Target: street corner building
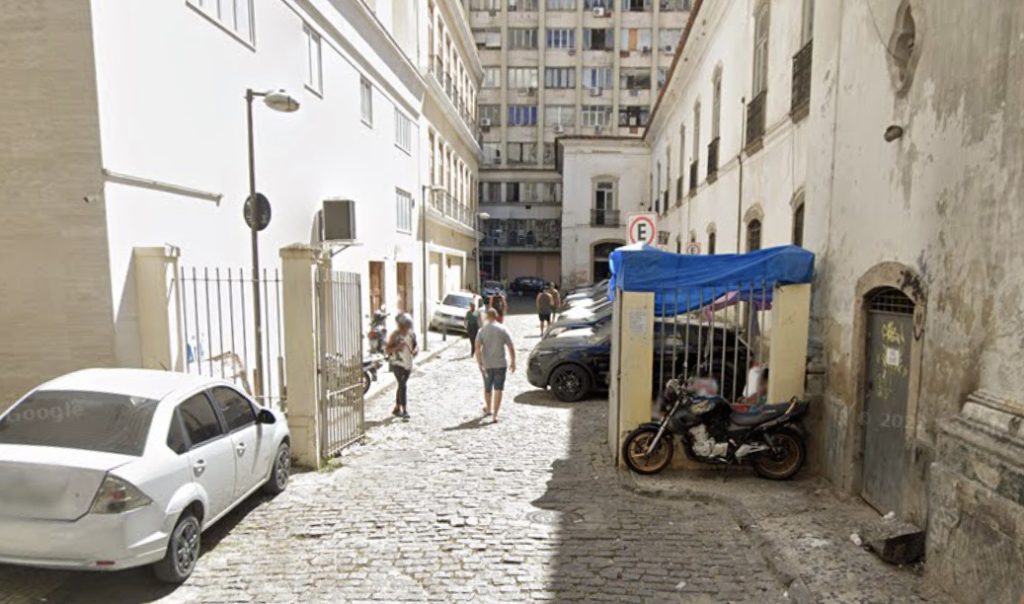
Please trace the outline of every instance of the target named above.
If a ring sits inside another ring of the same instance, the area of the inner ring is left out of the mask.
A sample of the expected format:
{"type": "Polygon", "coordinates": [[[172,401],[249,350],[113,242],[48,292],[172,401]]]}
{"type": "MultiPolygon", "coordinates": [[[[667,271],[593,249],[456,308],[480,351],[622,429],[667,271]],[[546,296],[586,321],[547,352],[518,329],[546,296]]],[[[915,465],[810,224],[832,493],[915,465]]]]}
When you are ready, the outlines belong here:
{"type": "Polygon", "coordinates": [[[989,593],[992,601],[1016,602],[1024,591],[1024,498],[1021,490],[1024,411],[1021,396],[1021,305],[1018,293],[1024,281],[1020,199],[1024,191],[1024,90],[1010,73],[1021,72],[1022,5],[1009,0],[980,4],[885,0],[850,3],[802,1],[695,2],[664,84],[641,135],[574,133],[556,138],[557,168],[563,176],[563,280],[587,282],[604,276],[607,253],[621,242],[620,214],[651,211],[659,217],[657,246],[676,252],[708,254],[741,253],[784,244],[802,245],[816,255],[806,389],[812,403],[810,464],[843,492],[858,495],[883,514],[894,512],[927,532],[929,575],[964,602],[989,593]]]}
{"type": "Polygon", "coordinates": [[[7,108],[0,129],[8,143],[1,152],[0,271],[8,284],[1,288],[0,411],[39,381],[85,366],[139,366],[258,378],[268,398],[282,399],[285,391],[281,249],[306,245],[317,270],[355,273],[362,292],[348,313],[364,321],[372,308],[413,314],[420,330],[444,293],[476,287],[476,200],[479,145],[476,134],[476,96],[482,76],[464,7],[455,1],[362,3],[344,0],[134,1],[67,2],[48,0],[27,6],[9,2],[2,32],[5,50],[0,72],[11,85],[1,94],[7,108]],[[242,216],[252,188],[270,202],[257,235],[242,216]],[[262,328],[257,341],[253,315],[258,302],[262,328]]]}

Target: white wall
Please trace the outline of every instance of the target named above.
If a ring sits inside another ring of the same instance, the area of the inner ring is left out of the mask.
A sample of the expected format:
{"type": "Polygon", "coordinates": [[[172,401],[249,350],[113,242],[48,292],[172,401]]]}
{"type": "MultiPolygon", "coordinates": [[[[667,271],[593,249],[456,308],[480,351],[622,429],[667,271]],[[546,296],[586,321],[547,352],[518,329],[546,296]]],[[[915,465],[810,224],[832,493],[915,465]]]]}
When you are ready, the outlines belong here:
{"type": "Polygon", "coordinates": [[[313,0],[307,4],[323,12],[306,17],[292,0],[255,0],[256,48],[245,45],[180,0],[141,3],[131,0],[106,0],[93,4],[103,163],[107,170],[223,194],[221,204],[109,182],[105,190],[114,313],[118,325],[118,361],[131,364],[135,359],[129,264],[132,247],[171,244],[181,248],[183,265],[249,267],[249,232],[242,218],[242,204],[248,192],[244,90],[249,87],[259,90],[284,87],[303,103],[297,114],[276,113],[258,102],[254,108],[257,188],[269,197],[275,211],[269,227],[259,235],[263,266],[279,266],[278,248],[293,242],[310,242],[315,212],[325,198],[356,199],[359,245],[336,256],[334,267],[363,273],[364,309],[368,307],[368,260],[385,260],[387,305],[394,308],[397,295],[395,262],[420,262],[415,235],[396,232],[396,186],[410,193],[420,204],[417,131],[409,154],[394,145],[394,107],[400,107],[418,128],[421,85],[414,68],[354,2],[337,14],[325,0],[313,0]],[[307,52],[301,27],[305,18],[322,34],[323,97],[303,86],[307,52]],[[374,85],[373,128],[365,126],[360,119],[359,77],[367,77],[374,85]]]}
{"type": "Polygon", "coordinates": [[[626,240],[625,219],[629,212],[646,211],[649,200],[649,154],[641,139],[618,139],[562,138],[563,153],[562,272],[563,287],[568,288],[593,280],[593,246],[599,243],[626,240]],[[591,210],[594,204],[594,188],[596,180],[609,180],[615,182],[616,202],[623,227],[591,227],[591,210]]]}

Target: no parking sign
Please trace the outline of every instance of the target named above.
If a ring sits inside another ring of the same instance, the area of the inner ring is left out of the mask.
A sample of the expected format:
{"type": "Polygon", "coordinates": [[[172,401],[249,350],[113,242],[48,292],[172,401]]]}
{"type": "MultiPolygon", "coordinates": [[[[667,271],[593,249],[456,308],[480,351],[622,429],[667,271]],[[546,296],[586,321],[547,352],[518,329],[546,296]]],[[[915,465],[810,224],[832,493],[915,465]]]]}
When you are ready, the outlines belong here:
{"type": "Polygon", "coordinates": [[[627,240],[628,244],[632,244],[642,242],[647,244],[654,245],[657,239],[657,214],[653,213],[631,213],[627,215],[627,240]]]}

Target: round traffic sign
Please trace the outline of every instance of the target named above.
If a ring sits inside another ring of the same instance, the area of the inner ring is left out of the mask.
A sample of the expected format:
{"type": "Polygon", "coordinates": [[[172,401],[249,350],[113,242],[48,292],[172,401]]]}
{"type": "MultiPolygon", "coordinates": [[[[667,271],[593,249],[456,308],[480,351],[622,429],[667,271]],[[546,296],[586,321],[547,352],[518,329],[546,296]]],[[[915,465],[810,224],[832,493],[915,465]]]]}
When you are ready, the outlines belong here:
{"type": "Polygon", "coordinates": [[[630,216],[627,225],[627,232],[628,242],[631,244],[640,242],[652,244],[656,241],[657,235],[656,216],[652,213],[638,213],[630,216]]]}
{"type": "Polygon", "coordinates": [[[246,223],[250,229],[254,228],[258,231],[264,230],[269,224],[271,217],[271,208],[270,203],[266,196],[260,193],[256,193],[255,211],[251,196],[246,200],[243,210],[243,215],[246,223]]]}

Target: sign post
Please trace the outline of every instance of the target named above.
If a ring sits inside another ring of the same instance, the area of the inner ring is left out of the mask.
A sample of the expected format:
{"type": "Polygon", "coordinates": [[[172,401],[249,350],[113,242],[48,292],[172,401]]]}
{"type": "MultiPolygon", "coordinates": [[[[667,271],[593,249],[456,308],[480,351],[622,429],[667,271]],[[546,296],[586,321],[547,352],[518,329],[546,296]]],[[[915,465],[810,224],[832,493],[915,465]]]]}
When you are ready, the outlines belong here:
{"type": "Polygon", "coordinates": [[[648,212],[646,213],[631,213],[627,215],[627,244],[634,244],[640,242],[651,245],[655,245],[657,241],[657,214],[648,212]]]}

